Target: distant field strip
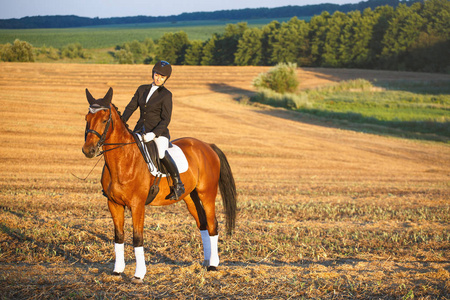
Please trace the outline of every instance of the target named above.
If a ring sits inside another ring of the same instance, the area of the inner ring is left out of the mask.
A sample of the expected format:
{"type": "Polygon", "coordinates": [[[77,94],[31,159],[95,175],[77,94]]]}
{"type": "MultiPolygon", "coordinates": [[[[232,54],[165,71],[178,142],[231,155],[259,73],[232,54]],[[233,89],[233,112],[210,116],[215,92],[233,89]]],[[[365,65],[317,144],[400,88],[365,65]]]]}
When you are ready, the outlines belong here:
{"type": "MultiPolygon", "coordinates": [[[[59,48],[71,43],[80,43],[85,48],[91,49],[108,48],[130,41],[137,40],[142,41],[148,38],[156,40],[161,37],[164,33],[182,31],[186,32],[190,40],[200,40],[204,41],[208,39],[215,33],[223,33],[226,24],[231,23],[236,23],[239,21],[192,21],[190,22],[164,23],[155,23],[116,25],[97,27],[67,28],[53,29],[8,29],[0,30],[0,44],[12,43],[16,39],[29,42],[35,47],[41,47],[43,46],[59,48]]],[[[250,21],[242,20],[250,25],[249,27],[261,26],[271,22],[271,19],[259,19],[250,21]]],[[[278,21],[282,22],[286,19],[279,19],[278,21]]]]}

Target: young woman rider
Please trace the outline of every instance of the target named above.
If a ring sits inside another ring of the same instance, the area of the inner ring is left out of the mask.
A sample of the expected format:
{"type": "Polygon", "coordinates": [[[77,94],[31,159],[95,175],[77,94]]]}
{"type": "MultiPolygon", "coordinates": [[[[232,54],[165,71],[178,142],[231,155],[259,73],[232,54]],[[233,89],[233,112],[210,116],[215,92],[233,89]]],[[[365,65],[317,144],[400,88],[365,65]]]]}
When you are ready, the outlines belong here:
{"type": "Polygon", "coordinates": [[[126,107],[122,117],[125,123],[137,108],[140,107],[140,117],[133,131],[143,133],[144,142],[148,143],[154,140],[157,146],[159,158],[172,178],[173,184],[170,194],[166,196],[166,199],[173,200],[177,200],[185,191],[184,186],[180,178],[177,166],[170,155],[167,151],[169,144],[170,136],[168,126],[171,120],[172,108],[172,94],[164,85],[172,73],[172,68],[169,62],[163,61],[159,61],[154,66],[152,72],[153,83],[139,86],[130,102],[126,107]]]}

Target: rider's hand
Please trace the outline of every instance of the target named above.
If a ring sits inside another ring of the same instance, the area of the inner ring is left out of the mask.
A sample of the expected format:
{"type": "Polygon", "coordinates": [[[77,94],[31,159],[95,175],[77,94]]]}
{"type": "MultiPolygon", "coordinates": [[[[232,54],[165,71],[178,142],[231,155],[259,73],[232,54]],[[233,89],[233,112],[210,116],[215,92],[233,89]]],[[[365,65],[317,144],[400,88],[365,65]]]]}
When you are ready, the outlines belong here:
{"type": "Polygon", "coordinates": [[[144,133],[144,137],[143,135],[144,142],[149,142],[151,141],[156,137],[154,133],[153,132],[149,132],[145,134],[144,133]]]}

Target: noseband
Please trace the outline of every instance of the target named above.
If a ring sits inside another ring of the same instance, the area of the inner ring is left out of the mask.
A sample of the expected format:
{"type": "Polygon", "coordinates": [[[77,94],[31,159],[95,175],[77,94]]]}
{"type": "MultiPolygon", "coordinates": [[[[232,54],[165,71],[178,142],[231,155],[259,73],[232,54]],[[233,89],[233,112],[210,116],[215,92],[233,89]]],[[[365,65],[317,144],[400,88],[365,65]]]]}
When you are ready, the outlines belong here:
{"type": "Polygon", "coordinates": [[[99,141],[97,144],[97,148],[99,148],[103,146],[106,138],[106,135],[112,122],[112,120],[111,107],[105,107],[95,108],[91,106],[90,108],[89,106],[89,112],[94,114],[99,111],[102,110],[109,110],[109,118],[106,124],[104,132],[100,135],[97,131],[94,130],[89,128],[89,123],[86,124],[85,137],[85,142],[88,134],[91,133],[95,134],[99,139],[99,141]]]}

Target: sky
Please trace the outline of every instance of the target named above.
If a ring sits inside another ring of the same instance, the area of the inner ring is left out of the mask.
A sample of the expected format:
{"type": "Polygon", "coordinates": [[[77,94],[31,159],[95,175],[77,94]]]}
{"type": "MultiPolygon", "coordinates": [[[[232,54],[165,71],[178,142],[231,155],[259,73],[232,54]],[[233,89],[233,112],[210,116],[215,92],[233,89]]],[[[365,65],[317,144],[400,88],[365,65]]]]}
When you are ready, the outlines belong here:
{"type": "Polygon", "coordinates": [[[305,0],[199,0],[160,0],[154,1],[132,0],[0,0],[0,19],[22,18],[28,16],[65,15],[73,15],[92,18],[96,17],[103,18],[115,17],[136,16],[140,15],[147,16],[162,16],[177,15],[187,12],[206,12],[210,11],[265,7],[270,8],[291,5],[311,5],[325,3],[344,4],[360,2],[364,0],[321,0],[317,1],[305,0]]]}

